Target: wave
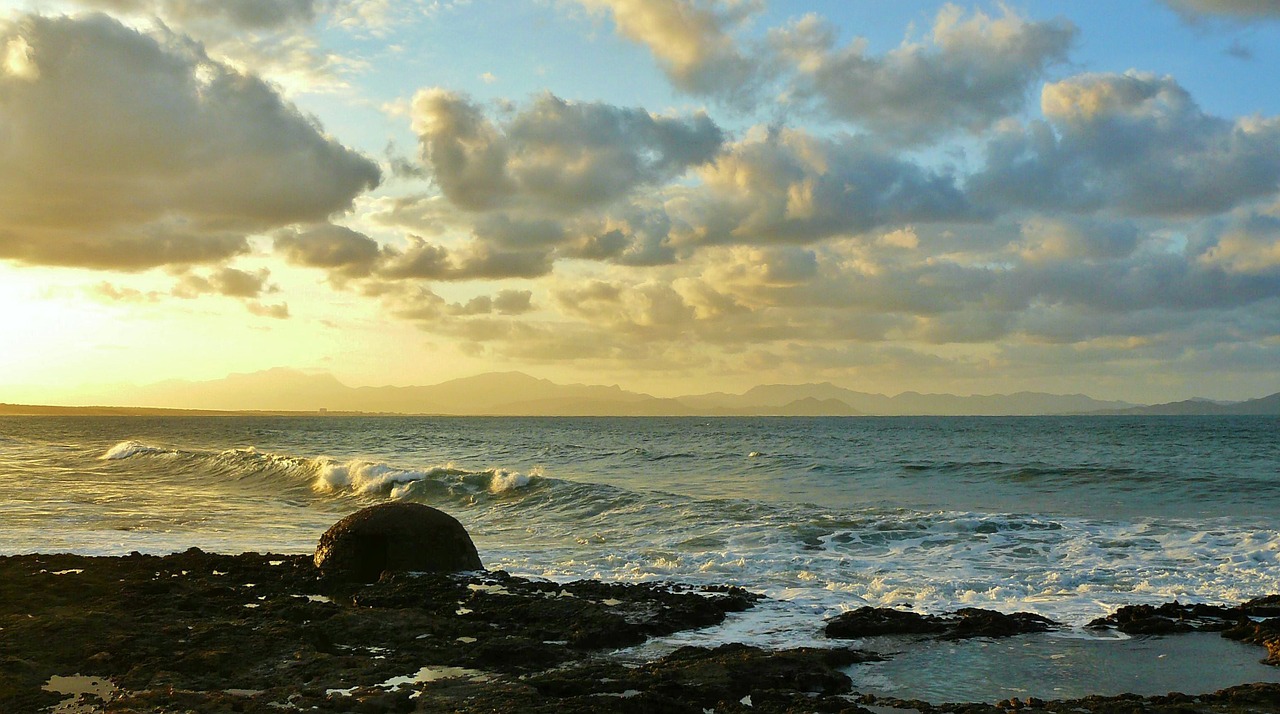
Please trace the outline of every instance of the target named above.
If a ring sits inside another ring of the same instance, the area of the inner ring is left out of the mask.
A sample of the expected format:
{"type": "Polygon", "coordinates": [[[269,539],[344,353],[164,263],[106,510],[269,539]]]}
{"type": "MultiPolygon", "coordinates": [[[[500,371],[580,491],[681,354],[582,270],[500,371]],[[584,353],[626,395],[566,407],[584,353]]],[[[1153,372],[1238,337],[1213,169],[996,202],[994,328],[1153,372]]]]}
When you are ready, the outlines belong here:
{"type": "MultiPolygon", "coordinates": [[[[1131,518],[915,508],[866,503],[854,505],[772,502],[764,498],[723,498],[733,471],[705,478],[720,487],[695,494],[669,492],[675,481],[652,478],[619,479],[602,471],[592,480],[549,477],[540,470],[478,469],[455,463],[422,464],[329,456],[299,456],[245,448],[216,451],[185,450],[126,440],[102,454],[114,468],[214,484],[254,498],[314,503],[327,513],[388,499],[411,500],[439,507],[463,519],[491,568],[558,579],[660,580],[744,584],[796,605],[829,614],[861,604],[908,605],[927,612],[970,606],[1031,610],[1077,625],[1122,604],[1185,601],[1238,601],[1274,590],[1280,534],[1270,519],[1131,518]]],[[[1009,473],[1011,465],[1002,463],[991,470],[1009,473]]],[[[262,538],[276,538],[276,530],[264,530],[262,538]]]]}
{"type": "Polygon", "coordinates": [[[257,480],[269,486],[283,480],[286,486],[306,485],[313,493],[329,496],[359,496],[377,498],[431,500],[423,497],[433,495],[473,497],[477,494],[486,493],[497,496],[525,489],[545,478],[542,468],[534,468],[526,473],[504,468],[474,470],[449,463],[418,468],[399,467],[384,462],[364,459],[341,459],[325,456],[313,457],[279,454],[248,447],[223,450],[218,452],[175,449],[128,440],[116,444],[100,456],[101,460],[118,461],[164,457],[167,462],[178,461],[186,464],[188,474],[198,477],[241,482],[257,480]]]}
{"type": "Polygon", "coordinates": [[[172,450],[146,444],[133,440],[129,440],[118,443],[99,457],[102,460],[124,460],[141,454],[156,455],[173,455],[178,453],[172,450]]]}

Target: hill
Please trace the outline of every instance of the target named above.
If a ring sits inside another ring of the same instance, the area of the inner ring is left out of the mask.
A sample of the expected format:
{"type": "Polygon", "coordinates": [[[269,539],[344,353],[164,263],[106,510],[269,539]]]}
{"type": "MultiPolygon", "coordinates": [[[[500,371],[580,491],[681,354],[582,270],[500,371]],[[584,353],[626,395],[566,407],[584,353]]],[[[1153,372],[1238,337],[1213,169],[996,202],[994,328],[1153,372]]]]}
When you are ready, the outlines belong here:
{"type": "MultiPolygon", "coordinates": [[[[1144,408],[1126,402],[1098,400],[1084,395],[1058,395],[1034,392],[965,396],[908,392],[893,396],[855,391],[826,382],[794,385],[759,385],[741,394],[715,393],[666,398],[625,390],[616,385],[560,384],[518,372],[487,373],[425,386],[380,386],[348,387],[330,374],[310,374],[290,369],[279,368],[206,381],[168,381],[150,385],[117,387],[87,396],[86,403],[127,406],[134,413],[149,409],[215,410],[223,412],[374,413],[392,414],[530,416],[658,416],[789,415],[798,416],[911,415],[1019,415],[1107,413],[1276,413],[1277,396],[1226,406],[1206,401],[1144,408]]],[[[109,414],[118,407],[93,407],[109,414]]]]}
{"type": "Polygon", "coordinates": [[[1152,405],[1102,411],[1094,413],[1118,415],[1261,415],[1280,416],[1280,392],[1265,397],[1232,403],[1221,403],[1203,399],[1195,399],[1152,405]]]}

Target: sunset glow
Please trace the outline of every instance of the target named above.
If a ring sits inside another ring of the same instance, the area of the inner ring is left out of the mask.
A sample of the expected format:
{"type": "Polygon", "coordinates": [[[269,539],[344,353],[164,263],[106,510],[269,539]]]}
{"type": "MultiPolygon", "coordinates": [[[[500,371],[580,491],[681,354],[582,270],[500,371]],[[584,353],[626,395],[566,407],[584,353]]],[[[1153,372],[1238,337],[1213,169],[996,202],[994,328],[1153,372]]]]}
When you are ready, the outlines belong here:
{"type": "Polygon", "coordinates": [[[1151,403],[1196,397],[1242,399],[1280,392],[1280,77],[1280,12],[1275,4],[1198,0],[982,3],[722,0],[258,0],[0,0],[0,402],[83,404],[111,384],[210,379],[283,367],[334,376],[349,386],[430,384],[489,371],[518,371],[561,382],[612,384],[663,396],[822,380],[866,392],[1010,393],[1026,389],[1151,403]]]}

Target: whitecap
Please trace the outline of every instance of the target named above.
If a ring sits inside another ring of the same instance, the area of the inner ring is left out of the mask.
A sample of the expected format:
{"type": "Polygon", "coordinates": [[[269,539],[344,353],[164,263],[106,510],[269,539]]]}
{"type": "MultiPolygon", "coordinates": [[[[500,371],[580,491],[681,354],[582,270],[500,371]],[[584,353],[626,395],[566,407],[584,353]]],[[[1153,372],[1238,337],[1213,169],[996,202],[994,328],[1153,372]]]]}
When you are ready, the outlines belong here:
{"type": "Polygon", "coordinates": [[[135,440],[126,440],[112,447],[99,458],[103,460],[121,460],[142,454],[171,454],[176,452],[159,447],[148,445],[135,440]]]}
{"type": "Polygon", "coordinates": [[[523,488],[531,482],[534,476],[541,475],[536,468],[531,474],[523,474],[503,469],[495,469],[491,473],[489,492],[496,494],[523,488]]]}

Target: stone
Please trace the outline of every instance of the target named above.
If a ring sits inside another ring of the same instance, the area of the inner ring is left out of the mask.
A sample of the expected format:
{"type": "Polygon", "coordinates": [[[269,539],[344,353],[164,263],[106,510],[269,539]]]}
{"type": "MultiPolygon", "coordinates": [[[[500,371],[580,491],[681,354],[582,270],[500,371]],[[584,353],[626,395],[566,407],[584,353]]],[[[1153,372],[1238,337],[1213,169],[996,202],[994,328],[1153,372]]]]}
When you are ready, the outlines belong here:
{"type": "Polygon", "coordinates": [[[321,536],[314,558],[315,564],[324,575],[342,580],[367,583],[377,581],[384,571],[445,572],[481,570],[483,566],[471,538],[459,521],[443,512],[422,504],[392,501],[366,508],[349,515],[336,523],[321,536]]]}
{"type": "Polygon", "coordinates": [[[850,639],[886,635],[913,634],[929,634],[945,632],[950,624],[943,618],[887,608],[871,607],[867,606],[843,613],[828,622],[825,631],[828,638],[850,639]]]}
{"type": "Polygon", "coordinates": [[[885,635],[936,635],[941,639],[962,639],[976,637],[1004,637],[1020,634],[1048,631],[1057,627],[1057,623],[1038,615],[1022,612],[1007,614],[979,608],[965,608],[945,616],[926,615],[887,608],[863,607],[842,614],[827,622],[825,633],[828,638],[851,639],[885,635]]]}

